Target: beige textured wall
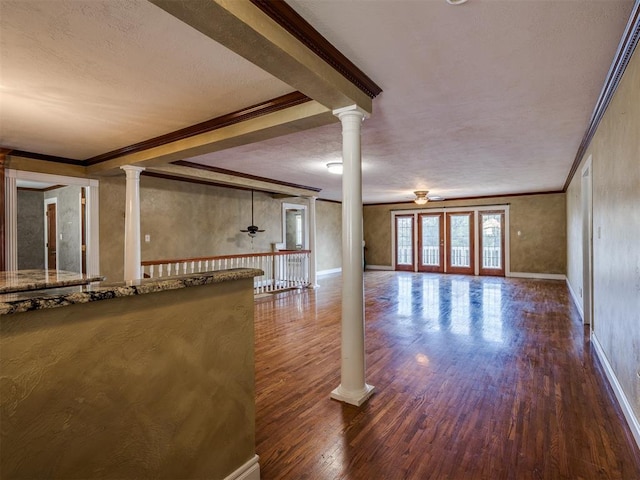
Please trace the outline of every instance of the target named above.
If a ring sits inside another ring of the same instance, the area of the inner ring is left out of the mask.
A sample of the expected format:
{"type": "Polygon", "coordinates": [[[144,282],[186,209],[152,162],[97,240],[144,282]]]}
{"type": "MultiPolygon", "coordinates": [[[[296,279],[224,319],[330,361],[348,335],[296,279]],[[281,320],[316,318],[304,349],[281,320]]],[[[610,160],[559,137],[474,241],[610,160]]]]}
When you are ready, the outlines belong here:
{"type": "MultiPolygon", "coordinates": [[[[427,204],[426,209],[501,204],[510,203],[510,268],[512,272],[562,274],[566,272],[566,215],[565,194],[557,193],[481,199],[435,202],[427,204]],[[519,230],[521,235],[516,235],[519,230]]],[[[364,234],[367,247],[367,264],[388,266],[392,265],[391,238],[391,210],[404,209],[416,209],[416,204],[373,205],[364,207],[364,234]]]]}
{"type": "Polygon", "coordinates": [[[255,446],[253,289],[251,278],[214,285],[201,286],[0,317],[0,328],[2,376],[0,380],[0,421],[1,425],[0,478],[128,479],[147,478],[184,479],[223,478],[253,457],[255,446]]]}
{"type": "Polygon", "coordinates": [[[324,270],[330,270],[341,268],[342,262],[342,205],[339,203],[324,201],[316,201],[317,227],[317,270],[320,272],[324,270]]]}
{"type": "MultiPolygon", "coordinates": [[[[636,416],[640,421],[640,190],[640,50],[636,49],[617,90],[582,161],[592,156],[593,178],[593,292],[595,333],[636,416]]],[[[581,165],[569,188],[569,196],[574,198],[568,206],[569,250],[576,252],[570,255],[569,280],[575,292],[582,287],[582,256],[577,254],[581,243],[581,215],[579,198],[581,194],[581,165]]]]}
{"type": "MultiPolygon", "coordinates": [[[[251,196],[249,191],[161,179],[142,175],[140,182],[142,260],[153,260],[272,251],[271,243],[282,243],[282,203],[308,205],[308,200],[301,198],[274,199],[270,194],[254,192],[255,209],[254,214],[255,223],[266,231],[257,235],[253,240],[245,233],[240,233],[251,223],[251,196]],[[152,240],[147,244],[143,239],[147,233],[152,240]]],[[[100,273],[106,276],[108,281],[121,281],[123,277],[125,182],[124,176],[100,178],[100,273]]],[[[318,271],[341,267],[341,204],[319,201],[316,203],[318,271]]]]}

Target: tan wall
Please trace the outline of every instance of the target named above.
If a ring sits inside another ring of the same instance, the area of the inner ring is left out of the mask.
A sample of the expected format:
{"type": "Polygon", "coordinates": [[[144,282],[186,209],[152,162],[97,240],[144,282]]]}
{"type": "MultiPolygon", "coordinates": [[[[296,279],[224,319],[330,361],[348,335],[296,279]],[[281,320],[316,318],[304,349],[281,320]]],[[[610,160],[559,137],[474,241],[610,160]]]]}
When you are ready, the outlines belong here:
{"type": "MultiPolygon", "coordinates": [[[[253,240],[245,233],[239,232],[251,223],[251,196],[249,191],[161,179],[142,175],[140,182],[142,260],[152,260],[195,257],[271,251],[271,243],[282,243],[282,203],[293,203],[308,205],[308,200],[301,198],[274,199],[270,194],[254,192],[254,219],[256,224],[266,231],[257,235],[253,240]],[[152,239],[148,244],[143,240],[146,234],[152,239]]],[[[101,178],[100,186],[100,273],[106,276],[108,281],[121,281],[123,277],[125,182],[124,176],[101,178]]],[[[341,243],[340,205],[317,201],[318,270],[340,267],[340,249],[335,247],[341,243]]]]}
{"type": "Polygon", "coordinates": [[[582,279],[581,191],[582,185],[581,171],[585,161],[591,156],[593,172],[593,274],[594,324],[595,334],[638,420],[640,420],[640,186],[640,50],[636,49],[617,91],[604,116],[578,170],[569,187],[568,219],[569,281],[576,295],[583,286],[582,279]]]}
{"type": "Polygon", "coordinates": [[[316,201],[317,225],[317,248],[318,252],[317,261],[317,270],[320,272],[324,270],[331,270],[341,268],[342,262],[342,205],[339,203],[323,201],[316,201]]]}
{"type": "MultiPolygon", "coordinates": [[[[565,195],[561,193],[506,197],[499,197],[477,200],[464,200],[427,203],[426,208],[434,208],[510,204],[510,268],[512,272],[558,274],[564,274],[566,270],[566,216],[565,195]],[[516,235],[519,230],[521,235],[516,235]]],[[[364,207],[364,233],[367,249],[366,257],[368,265],[392,266],[391,211],[401,209],[417,209],[416,204],[373,205],[364,207]]]]}
{"type": "Polygon", "coordinates": [[[0,478],[10,478],[164,478],[168,479],[223,478],[253,457],[255,446],[253,290],[251,278],[214,285],[201,286],[0,317],[0,329],[2,376],[0,383],[0,421],[1,425],[0,478]]]}

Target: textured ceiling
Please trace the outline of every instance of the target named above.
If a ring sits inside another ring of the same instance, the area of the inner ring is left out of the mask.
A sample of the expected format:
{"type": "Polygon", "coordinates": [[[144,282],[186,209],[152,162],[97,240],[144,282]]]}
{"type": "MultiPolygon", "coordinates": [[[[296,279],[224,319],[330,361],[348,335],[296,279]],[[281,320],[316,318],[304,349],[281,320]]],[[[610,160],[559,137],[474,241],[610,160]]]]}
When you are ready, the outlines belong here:
{"type": "MultiPolygon", "coordinates": [[[[564,184],[629,15],[633,1],[500,1],[472,0],[461,6],[450,6],[443,1],[328,1],[292,0],[288,3],[342,52],[384,89],[374,103],[374,113],[363,125],[363,196],[366,203],[400,201],[413,198],[412,191],[422,189],[449,198],[513,193],[560,190],[564,184]]],[[[341,149],[340,128],[338,124],[191,159],[197,162],[324,188],[319,196],[336,200],[341,199],[341,179],[326,172],[325,163],[339,158],[341,149]]]]}
{"type": "Polygon", "coordinates": [[[148,139],[271,99],[294,90],[150,3],[130,0],[14,1],[0,0],[0,146],[75,159],[85,159],[148,139]]]}
{"type": "MultiPolygon", "coordinates": [[[[289,4],[384,90],[374,102],[373,115],[363,125],[363,196],[366,203],[409,200],[413,190],[424,189],[447,198],[558,190],[564,184],[632,7],[632,0],[471,0],[460,6],[450,6],[443,0],[406,1],[402,0],[289,0],[289,4]]],[[[0,146],[81,160],[192,125],[294,91],[286,85],[150,3],[139,0],[90,0],[0,1],[0,146]]],[[[323,189],[320,198],[341,200],[341,178],[328,173],[324,164],[339,159],[342,147],[339,123],[189,159],[195,162],[323,189]]]]}

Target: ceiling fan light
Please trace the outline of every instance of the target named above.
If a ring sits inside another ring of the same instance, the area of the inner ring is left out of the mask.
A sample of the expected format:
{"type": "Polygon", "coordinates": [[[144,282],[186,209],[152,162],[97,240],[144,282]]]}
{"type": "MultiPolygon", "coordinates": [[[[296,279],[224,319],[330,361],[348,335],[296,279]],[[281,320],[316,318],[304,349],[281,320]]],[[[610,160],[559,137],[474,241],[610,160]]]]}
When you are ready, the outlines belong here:
{"type": "Polygon", "coordinates": [[[343,163],[341,162],[331,162],[327,164],[326,165],[326,166],[329,172],[333,174],[337,174],[339,175],[343,173],[343,163]]]}
{"type": "Polygon", "coordinates": [[[428,202],[428,198],[427,197],[428,191],[416,191],[413,193],[417,196],[416,197],[414,201],[417,205],[424,205],[428,202]]]}

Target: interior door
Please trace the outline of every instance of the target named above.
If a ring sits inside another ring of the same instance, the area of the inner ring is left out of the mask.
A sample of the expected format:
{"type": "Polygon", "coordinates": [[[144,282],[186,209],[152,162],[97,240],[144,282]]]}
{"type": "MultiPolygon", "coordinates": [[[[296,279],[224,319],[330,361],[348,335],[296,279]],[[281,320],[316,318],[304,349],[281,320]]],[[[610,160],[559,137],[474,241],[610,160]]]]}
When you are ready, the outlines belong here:
{"type": "Polygon", "coordinates": [[[46,205],[47,227],[47,241],[46,245],[47,251],[47,269],[57,269],[57,231],[56,227],[57,223],[56,214],[56,203],[50,203],[46,205]]]}
{"type": "Polygon", "coordinates": [[[504,245],[504,221],[505,215],[503,211],[481,211],[479,214],[480,229],[479,236],[480,243],[479,250],[481,258],[479,271],[480,275],[505,276],[504,245]]]}
{"type": "Polygon", "coordinates": [[[446,213],[448,229],[447,241],[447,273],[466,274],[474,275],[474,244],[473,240],[474,224],[474,216],[473,212],[446,213]]]}
{"type": "Polygon", "coordinates": [[[418,215],[418,270],[425,272],[433,272],[444,273],[444,213],[424,213],[418,215]]]}
{"type": "Polygon", "coordinates": [[[414,215],[395,215],[396,250],[395,254],[396,260],[396,270],[410,271],[414,271],[414,215]]]}

